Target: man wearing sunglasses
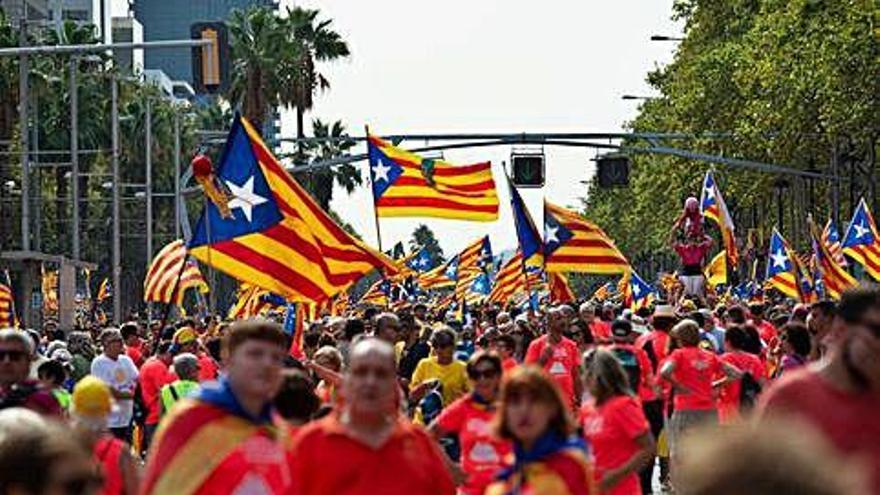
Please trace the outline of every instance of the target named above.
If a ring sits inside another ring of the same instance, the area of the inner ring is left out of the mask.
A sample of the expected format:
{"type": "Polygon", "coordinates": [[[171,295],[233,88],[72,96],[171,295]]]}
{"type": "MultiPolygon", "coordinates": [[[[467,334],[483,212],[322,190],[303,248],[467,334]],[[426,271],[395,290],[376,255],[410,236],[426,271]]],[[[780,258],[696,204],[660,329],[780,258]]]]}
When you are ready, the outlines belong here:
{"type": "Polygon", "coordinates": [[[59,404],[50,391],[46,390],[36,381],[28,379],[34,352],[32,339],[24,332],[13,329],[1,329],[0,334],[0,409],[15,407],[23,407],[41,414],[52,415],[60,415],[61,411],[59,404]]]}
{"type": "Polygon", "coordinates": [[[832,332],[840,337],[829,352],[828,358],[785,376],[766,392],[760,401],[758,411],[763,417],[793,416],[813,426],[844,455],[851,455],[868,468],[866,474],[873,477],[870,481],[874,493],[880,495],[880,394],[880,285],[864,283],[857,287],[844,292],[832,323],[832,332]]]}

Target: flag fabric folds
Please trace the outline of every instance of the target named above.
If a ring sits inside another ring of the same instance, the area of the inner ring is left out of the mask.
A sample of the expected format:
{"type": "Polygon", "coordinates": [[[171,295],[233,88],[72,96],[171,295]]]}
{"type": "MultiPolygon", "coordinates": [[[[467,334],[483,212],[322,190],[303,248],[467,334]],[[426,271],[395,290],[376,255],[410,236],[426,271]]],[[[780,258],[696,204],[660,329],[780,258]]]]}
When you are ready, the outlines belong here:
{"type": "Polygon", "coordinates": [[[368,136],[368,153],[373,195],[377,216],[382,217],[430,217],[476,221],[495,221],[498,217],[499,202],[490,162],[461,166],[456,166],[441,160],[426,158],[405,150],[375,136],[368,136]]]}
{"type": "Polygon", "coordinates": [[[847,262],[843,252],[843,248],[837,226],[833,219],[829,218],[823,229],[821,236],[821,241],[835,262],[842,267],[847,267],[847,262]]]}
{"type": "Polygon", "coordinates": [[[793,256],[788,247],[787,243],[779,232],[774,228],[770,241],[770,249],[768,257],[767,274],[765,285],[774,288],[787,296],[796,300],[800,300],[800,289],[795,270],[795,266],[792,260],[793,256]]]}
{"type": "Polygon", "coordinates": [[[731,266],[736,266],[738,259],[738,254],[736,244],[733,221],[714,178],[711,170],[706,173],[704,180],[700,204],[702,214],[715,222],[720,230],[729,262],[731,266]]]}
{"type": "Polygon", "coordinates": [[[544,243],[545,269],[549,272],[576,272],[596,274],[623,274],[629,265],[628,261],[602,229],[583,218],[575,212],[544,201],[544,243]]]}
{"type": "Polygon", "coordinates": [[[109,278],[104,278],[99,287],[96,297],[96,302],[100,303],[112,296],[112,290],[109,278]]]}
{"type": "Polygon", "coordinates": [[[11,284],[8,283],[8,273],[7,275],[7,283],[4,284],[0,283],[0,328],[11,328],[16,327],[16,317],[14,309],[14,296],[11,288],[11,284]]]}
{"type": "Polygon", "coordinates": [[[842,245],[844,254],[851,257],[864,267],[866,273],[874,280],[880,281],[880,239],[875,222],[864,198],[862,197],[847,229],[842,245]]]}
{"type": "Polygon", "coordinates": [[[568,279],[564,273],[558,272],[547,272],[550,300],[555,303],[566,303],[575,301],[576,297],[569,284],[568,279]]]}
{"type": "Polygon", "coordinates": [[[238,115],[234,121],[216,172],[219,180],[228,190],[230,217],[225,219],[213,202],[208,202],[189,243],[189,252],[197,259],[226,273],[242,282],[249,283],[280,295],[291,301],[322,302],[350,286],[366,274],[377,268],[391,275],[398,271],[394,262],[381,253],[370,248],[347,233],[328,216],[282,166],[266,147],[259,135],[247,121],[238,115]]]}
{"type": "Polygon", "coordinates": [[[391,300],[389,298],[391,289],[390,282],[386,279],[379,279],[374,283],[360,299],[360,304],[370,304],[380,306],[387,306],[391,300]]]}
{"type": "Polygon", "coordinates": [[[239,287],[236,300],[230,308],[228,312],[228,318],[232,320],[245,319],[263,315],[270,311],[287,304],[285,300],[280,296],[270,293],[264,289],[249,284],[243,283],[239,287]]]}
{"type": "Polygon", "coordinates": [[[533,265],[543,267],[543,242],[532,218],[521,196],[516,188],[508,178],[508,184],[511,197],[511,203],[514,219],[519,249],[526,265],[533,265]]]}
{"type": "Polygon", "coordinates": [[[489,301],[503,304],[507,302],[515,295],[526,290],[526,281],[523,266],[522,255],[518,249],[515,255],[502,265],[496,274],[494,284],[489,296],[489,301]]]}
{"type": "Polygon", "coordinates": [[[182,240],[175,240],[162,248],[155,256],[147,272],[144,282],[144,301],[181,305],[186,290],[194,288],[203,293],[208,292],[208,286],[196,263],[187,259],[186,248],[182,240]]]}
{"type": "Polygon", "coordinates": [[[721,251],[710,261],[705,270],[705,275],[709,286],[713,288],[727,283],[727,260],[726,251],[721,251]]]}
{"type": "Polygon", "coordinates": [[[634,311],[644,308],[648,308],[656,299],[656,290],[636,273],[634,270],[629,270],[629,290],[631,297],[631,309],[634,311]]]}
{"type": "Polygon", "coordinates": [[[607,282],[598,288],[597,288],[591,297],[591,300],[602,302],[612,297],[614,290],[615,290],[611,282],[607,282]]]}
{"type": "Polygon", "coordinates": [[[856,279],[845,270],[831,250],[831,245],[827,242],[829,238],[826,234],[833,223],[829,220],[822,234],[819,234],[817,227],[810,218],[808,221],[816,267],[822,283],[825,297],[835,300],[839,300],[842,293],[846,289],[857,285],[856,279]]]}
{"type": "Polygon", "coordinates": [[[445,263],[431,270],[420,275],[418,279],[418,283],[421,288],[425,290],[431,289],[435,289],[454,286],[458,278],[459,255],[456,255],[445,263]]]}

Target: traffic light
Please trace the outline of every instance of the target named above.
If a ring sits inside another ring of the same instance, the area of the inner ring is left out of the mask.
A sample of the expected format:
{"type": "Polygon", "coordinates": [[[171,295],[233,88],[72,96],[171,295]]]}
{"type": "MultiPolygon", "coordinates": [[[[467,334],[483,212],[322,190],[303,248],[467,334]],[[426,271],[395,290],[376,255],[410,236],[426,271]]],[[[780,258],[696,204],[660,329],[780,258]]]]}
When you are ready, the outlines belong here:
{"type": "Polygon", "coordinates": [[[614,154],[601,156],[596,159],[597,165],[597,173],[598,185],[602,188],[624,187],[629,185],[629,176],[630,162],[629,157],[625,155],[614,154]]]}
{"type": "Polygon", "coordinates": [[[515,154],[511,156],[512,174],[512,181],[515,186],[520,187],[532,187],[534,188],[543,187],[545,183],[545,163],[543,154],[515,154]]]}
{"type": "Polygon", "coordinates": [[[213,94],[226,91],[229,83],[229,56],[228,33],[225,23],[221,22],[199,22],[191,25],[191,39],[198,40],[212,40],[213,44],[194,47],[192,49],[192,64],[194,88],[197,94],[213,94]]]}

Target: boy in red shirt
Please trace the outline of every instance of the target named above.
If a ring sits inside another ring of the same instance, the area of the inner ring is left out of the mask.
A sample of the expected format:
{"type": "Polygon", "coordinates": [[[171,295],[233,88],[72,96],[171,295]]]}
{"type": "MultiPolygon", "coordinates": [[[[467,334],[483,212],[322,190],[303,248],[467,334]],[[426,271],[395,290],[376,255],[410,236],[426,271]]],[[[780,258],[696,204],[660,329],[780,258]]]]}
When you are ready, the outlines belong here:
{"type": "Polygon", "coordinates": [[[542,367],[554,380],[559,386],[565,399],[574,409],[580,404],[582,385],[579,370],[579,351],[575,342],[563,336],[567,323],[563,313],[559,308],[552,308],[547,314],[547,334],[533,341],[529,346],[524,359],[525,364],[536,364],[542,367]]]}

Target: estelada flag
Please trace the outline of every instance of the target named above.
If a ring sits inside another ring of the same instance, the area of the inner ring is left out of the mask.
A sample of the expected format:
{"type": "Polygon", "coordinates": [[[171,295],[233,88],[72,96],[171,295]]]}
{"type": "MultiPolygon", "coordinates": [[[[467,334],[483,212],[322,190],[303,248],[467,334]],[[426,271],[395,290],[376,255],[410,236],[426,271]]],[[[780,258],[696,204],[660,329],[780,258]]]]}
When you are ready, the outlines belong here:
{"type": "MultiPolygon", "coordinates": [[[[858,284],[853,276],[848,273],[844,267],[840,265],[836,256],[831,250],[826,242],[827,237],[824,233],[819,235],[818,228],[810,217],[808,223],[810,229],[813,251],[817,267],[825,293],[828,297],[834,300],[839,300],[843,291],[858,284]]],[[[824,232],[828,232],[828,226],[827,225],[824,232]]]]}
{"type": "Polygon", "coordinates": [[[461,166],[456,166],[441,160],[425,158],[396,146],[375,136],[368,136],[368,152],[373,195],[377,215],[381,217],[431,217],[477,221],[495,221],[498,217],[499,202],[490,162],[461,166]]]}
{"type": "Polygon", "coordinates": [[[715,288],[716,287],[727,283],[727,259],[725,251],[721,251],[710,261],[705,270],[705,274],[709,287],[715,288]]]}
{"type": "Polygon", "coordinates": [[[517,250],[514,256],[501,266],[496,275],[493,287],[489,295],[489,301],[503,304],[507,303],[510,298],[521,292],[525,292],[527,284],[523,264],[521,252],[517,250]]]}
{"type": "Polygon", "coordinates": [[[566,303],[575,301],[576,297],[569,284],[568,279],[564,273],[560,272],[547,272],[550,297],[550,301],[557,303],[566,303]]]}
{"type": "Polygon", "coordinates": [[[730,265],[735,267],[738,261],[738,254],[734,230],[734,223],[715,180],[711,170],[706,173],[704,180],[700,203],[702,214],[707,218],[712,219],[718,226],[721,232],[724,245],[730,265]]]}
{"type": "Polygon", "coordinates": [[[770,245],[769,258],[767,264],[767,274],[765,286],[774,288],[790,298],[800,301],[801,297],[801,292],[795,270],[795,266],[792,260],[792,255],[785,240],[779,232],[774,228],[771,236],[770,245]]]}
{"type": "Polygon", "coordinates": [[[228,189],[230,215],[225,219],[213,201],[208,202],[189,243],[189,252],[200,261],[216,268],[239,280],[275,293],[292,302],[321,302],[348,288],[372,270],[379,269],[388,274],[397,273],[398,268],[392,260],[348,234],[325,213],[272,155],[256,131],[245,119],[236,115],[216,171],[219,182],[228,189]]]}
{"type": "Polygon", "coordinates": [[[203,293],[208,293],[208,285],[194,260],[187,260],[187,252],[183,241],[178,239],[163,247],[155,256],[147,272],[144,282],[144,301],[152,302],[171,303],[181,305],[186,290],[193,288],[203,293]]]}
{"type": "Polygon", "coordinates": [[[842,243],[843,253],[851,257],[864,267],[866,273],[874,280],[880,281],[880,237],[875,222],[864,198],[862,197],[847,229],[842,243]]]}
{"type": "Polygon", "coordinates": [[[544,201],[544,239],[545,269],[549,272],[576,272],[598,274],[623,274],[628,268],[629,264],[626,258],[619,250],[609,236],[600,228],[574,212],[544,201]]]}

